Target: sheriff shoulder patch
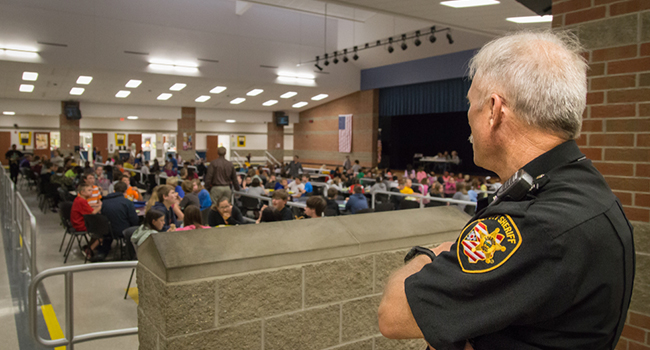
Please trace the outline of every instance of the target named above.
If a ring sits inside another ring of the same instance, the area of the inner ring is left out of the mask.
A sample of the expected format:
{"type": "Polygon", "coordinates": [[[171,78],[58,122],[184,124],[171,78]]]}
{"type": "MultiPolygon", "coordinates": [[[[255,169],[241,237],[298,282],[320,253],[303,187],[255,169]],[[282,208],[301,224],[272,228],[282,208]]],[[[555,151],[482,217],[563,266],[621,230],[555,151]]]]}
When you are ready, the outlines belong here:
{"type": "Polygon", "coordinates": [[[465,273],[483,273],[496,269],[508,260],[515,252],[521,244],[521,235],[517,227],[511,217],[507,215],[501,215],[480,219],[472,222],[465,227],[458,239],[457,246],[457,254],[460,266],[465,273]]]}

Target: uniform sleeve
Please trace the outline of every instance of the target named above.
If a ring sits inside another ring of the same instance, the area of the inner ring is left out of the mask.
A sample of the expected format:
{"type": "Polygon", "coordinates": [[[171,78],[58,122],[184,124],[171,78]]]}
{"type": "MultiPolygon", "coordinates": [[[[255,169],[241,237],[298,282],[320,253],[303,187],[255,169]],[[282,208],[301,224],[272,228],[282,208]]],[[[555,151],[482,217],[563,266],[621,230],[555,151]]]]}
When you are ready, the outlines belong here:
{"type": "Polygon", "coordinates": [[[128,221],[130,226],[134,226],[138,225],[139,221],[139,219],[136,213],[135,207],[133,203],[129,200],[127,204],[128,208],[127,212],[128,214],[128,221]]]}
{"type": "Polygon", "coordinates": [[[480,261],[470,264],[466,258],[463,265],[459,259],[459,253],[464,258],[463,232],[450,251],[442,253],[422,270],[406,279],[405,290],[408,302],[414,317],[427,342],[437,349],[455,349],[454,343],[461,342],[481,335],[495,332],[513,324],[523,324],[551,318],[568,306],[571,293],[570,281],[576,280],[562,261],[563,253],[561,248],[550,241],[545,233],[538,229],[537,233],[521,232],[521,244],[506,261],[499,261],[507,251],[495,253],[494,267],[486,271],[471,271],[480,261]]]}

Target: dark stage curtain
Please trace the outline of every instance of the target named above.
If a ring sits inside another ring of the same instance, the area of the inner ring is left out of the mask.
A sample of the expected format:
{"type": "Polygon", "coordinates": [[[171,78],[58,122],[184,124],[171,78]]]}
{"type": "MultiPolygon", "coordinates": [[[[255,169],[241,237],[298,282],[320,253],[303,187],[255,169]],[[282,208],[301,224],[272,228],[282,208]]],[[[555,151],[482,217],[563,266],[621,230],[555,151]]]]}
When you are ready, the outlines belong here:
{"type": "Polygon", "coordinates": [[[468,107],[466,96],[472,82],[466,78],[456,78],[447,80],[379,89],[379,115],[383,117],[440,113],[467,111],[468,107]]]}

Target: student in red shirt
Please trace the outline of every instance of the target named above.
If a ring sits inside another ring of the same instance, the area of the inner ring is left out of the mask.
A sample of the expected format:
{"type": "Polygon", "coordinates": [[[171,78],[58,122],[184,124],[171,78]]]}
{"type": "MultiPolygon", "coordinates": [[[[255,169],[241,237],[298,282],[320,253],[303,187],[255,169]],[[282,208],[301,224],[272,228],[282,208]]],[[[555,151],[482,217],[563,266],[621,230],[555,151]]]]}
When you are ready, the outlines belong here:
{"type": "MultiPolygon", "coordinates": [[[[73,203],[71,211],[71,222],[76,231],[83,232],[87,231],[84,220],[83,215],[96,214],[101,210],[101,200],[95,207],[91,207],[88,203],[88,199],[92,196],[92,187],[85,183],[79,185],[77,190],[78,194],[73,203]]],[[[91,244],[90,251],[100,243],[96,241],[91,244]]]]}

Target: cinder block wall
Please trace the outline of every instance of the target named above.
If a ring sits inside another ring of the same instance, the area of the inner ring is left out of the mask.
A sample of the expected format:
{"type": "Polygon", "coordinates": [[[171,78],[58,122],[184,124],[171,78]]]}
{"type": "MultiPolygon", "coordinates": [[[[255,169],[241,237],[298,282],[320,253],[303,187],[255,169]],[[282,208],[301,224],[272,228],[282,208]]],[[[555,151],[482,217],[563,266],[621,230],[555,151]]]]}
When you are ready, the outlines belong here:
{"type": "Polygon", "coordinates": [[[377,162],[378,118],[378,108],[379,94],[377,89],[373,90],[359,91],[311,109],[301,112],[299,118],[299,123],[294,124],[294,154],[298,155],[303,163],[342,165],[346,155],[338,153],[338,116],[344,114],[353,114],[352,127],[353,131],[352,140],[352,152],[350,156],[352,160],[358,159],[363,167],[375,166],[377,162]]]}
{"type": "Polygon", "coordinates": [[[138,309],[140,349],[253,349],[257,350],[322,349],[396,350],[405,349],[424,349],[425,343],[421,340],[399,341],[386,339],[378,332],[377,311],[384,285],[391,272],[403,265],[403,258],[407,250],[391,251],[323,262],[184,283],[166,283],[140,263],[137,273],[137,281],[141,295],[138,309]]]}

